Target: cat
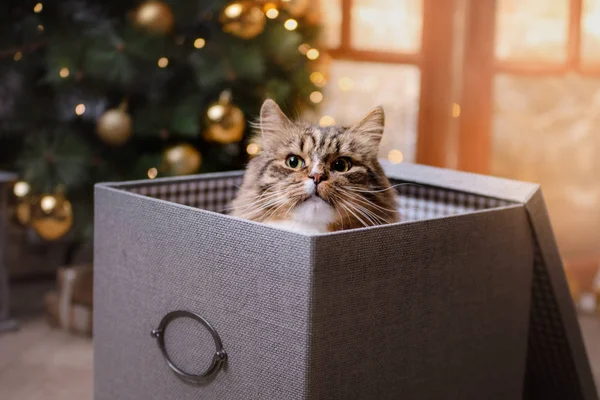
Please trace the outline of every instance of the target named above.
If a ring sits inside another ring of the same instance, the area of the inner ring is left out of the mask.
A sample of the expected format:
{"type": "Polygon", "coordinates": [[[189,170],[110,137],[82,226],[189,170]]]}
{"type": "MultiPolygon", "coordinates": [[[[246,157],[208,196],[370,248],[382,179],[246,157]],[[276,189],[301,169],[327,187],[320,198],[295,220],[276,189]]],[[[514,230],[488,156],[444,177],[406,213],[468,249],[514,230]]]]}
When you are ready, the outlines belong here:
{"type": "Polygon", "coordinates": [[[300,122],[292,122],[273,100],[268,99],[262,104],[259,121],[256,125],[261,153],[250,161],[240,189],[232,203],[230,215],[276,226],[292,231],[314,234],[392,223],[399,220],[395,194],[377,159],[378,150],[384,128],[384,110],[380,107],[375,108],[352,127],[323,127],[300,122]]]}

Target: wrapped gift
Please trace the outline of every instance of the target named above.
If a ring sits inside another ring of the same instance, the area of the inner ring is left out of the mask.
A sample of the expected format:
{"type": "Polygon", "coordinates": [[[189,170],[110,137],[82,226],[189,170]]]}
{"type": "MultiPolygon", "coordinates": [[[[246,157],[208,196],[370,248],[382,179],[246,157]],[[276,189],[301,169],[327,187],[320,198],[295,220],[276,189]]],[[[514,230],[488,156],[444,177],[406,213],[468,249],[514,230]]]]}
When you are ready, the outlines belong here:
{"type": "Polygon", "coordinates": [[[88,335],[92,335],[93,318],[92,314],[93,280],[93,270],[91,265],[81,265],[79,266],[70,266],[60,268],[57,273],[57,291],[48,293],[45,297],[44,304],[48,321],[50,325],[58,327],[73,333],[88,335]]]}

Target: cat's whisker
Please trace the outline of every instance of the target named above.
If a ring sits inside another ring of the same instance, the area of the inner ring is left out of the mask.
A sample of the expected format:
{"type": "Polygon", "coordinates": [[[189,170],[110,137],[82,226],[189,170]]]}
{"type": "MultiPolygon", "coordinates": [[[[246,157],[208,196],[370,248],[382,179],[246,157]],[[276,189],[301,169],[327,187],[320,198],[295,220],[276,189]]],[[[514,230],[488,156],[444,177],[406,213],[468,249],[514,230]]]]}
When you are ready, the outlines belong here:
{"type": "Polygon", "coordinates": [[[409,185],[421,187],[425,187],[422,185],[420,185],[412,183],[399,183],[401,184],[397,184],[390,186],[390,187],[377,190],[364,190],[364,188],[352,186],[347,186],[343,188],[364,193],[378,193],[387,191],[395,188],[401,186],[409,185]]]}
{"type": "Polygon", "coordinates": [[[364,197],[360,196],[355,193],[348,192],[341,188],[338,188],[339,191],[344,193],[344,194],[361,202],[367,205],[372,206],[386,212],[397,212],[397,210],[393,209],[389,209],[381,206],[369,200],[364,197]]]}
{"type": "MultiPolygon", "coordinates": [[[[370,220],[377,226],[377,220],[384,223],[392,223],[381,216],[373,210],[371,210],[355,202],[350,201],[356,211],[359,212],[366,217],[370,216],[370,220]]],[[[377,206],[377,205],[369,202],[365,200],[369,204],[377,206]]],[[[359,198],[355,198],[362,201],[365,199],[359,198]]],[[[351,200],[352,198],[348,199],[351,200]]]]}
{"type": "Polygon", "coordinates": [[[352,207],[349,207],[345,205],[348,204],[344,199],[340,198],[339,199],[339,203],[342,207],[348,211],[359,221],[366,227],[369,226],[366,222],[361,219],[352,209],[352,207]]]}
{"type": "Polygon", "coordinates": [[[251,219],[255,214],[260,213],[278,205],[285,201],[285,199],[275,199],[271,201],[263,204],[258,205],[253,211],[249,214],[245,214],[244,217],[248,219],[251,219]]]}

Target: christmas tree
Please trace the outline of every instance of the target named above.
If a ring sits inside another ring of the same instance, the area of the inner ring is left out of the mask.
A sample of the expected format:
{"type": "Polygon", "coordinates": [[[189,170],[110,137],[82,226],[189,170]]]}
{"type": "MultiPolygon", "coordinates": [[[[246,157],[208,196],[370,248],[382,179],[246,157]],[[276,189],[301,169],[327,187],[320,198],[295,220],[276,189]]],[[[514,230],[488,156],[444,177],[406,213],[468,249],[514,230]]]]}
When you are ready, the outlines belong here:
{"type": "Polygon", "coordinates": [[[260,150],[250,140],[249,119],[257,115],[262,101],[269,96],[293,114],[313,106],[323,82],[323,75],[318,69],[317,17],[310,0],[233,1],[229,0],[66,0],[55,1],[3,0],[0,6],[0,117],[0,169],[18,171],[21,181],[15,185],[17,219],[48,240],[79,236],[91,226],[94,182],[140,179],[242,168],[248,157],[260,150]]]}

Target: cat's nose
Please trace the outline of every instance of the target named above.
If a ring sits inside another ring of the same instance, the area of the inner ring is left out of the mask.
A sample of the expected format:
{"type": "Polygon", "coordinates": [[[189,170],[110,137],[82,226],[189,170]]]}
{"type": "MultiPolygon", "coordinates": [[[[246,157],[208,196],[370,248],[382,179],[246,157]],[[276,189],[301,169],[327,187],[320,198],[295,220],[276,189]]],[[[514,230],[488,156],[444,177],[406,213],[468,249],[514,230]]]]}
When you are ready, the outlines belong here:
{"type": "Polygon", "coordinates": [[[323,174],[319,173],[315,173],[310,176],[310,177],[314,182],[316,184],[320,183],[323,179],[323,174]]]}

